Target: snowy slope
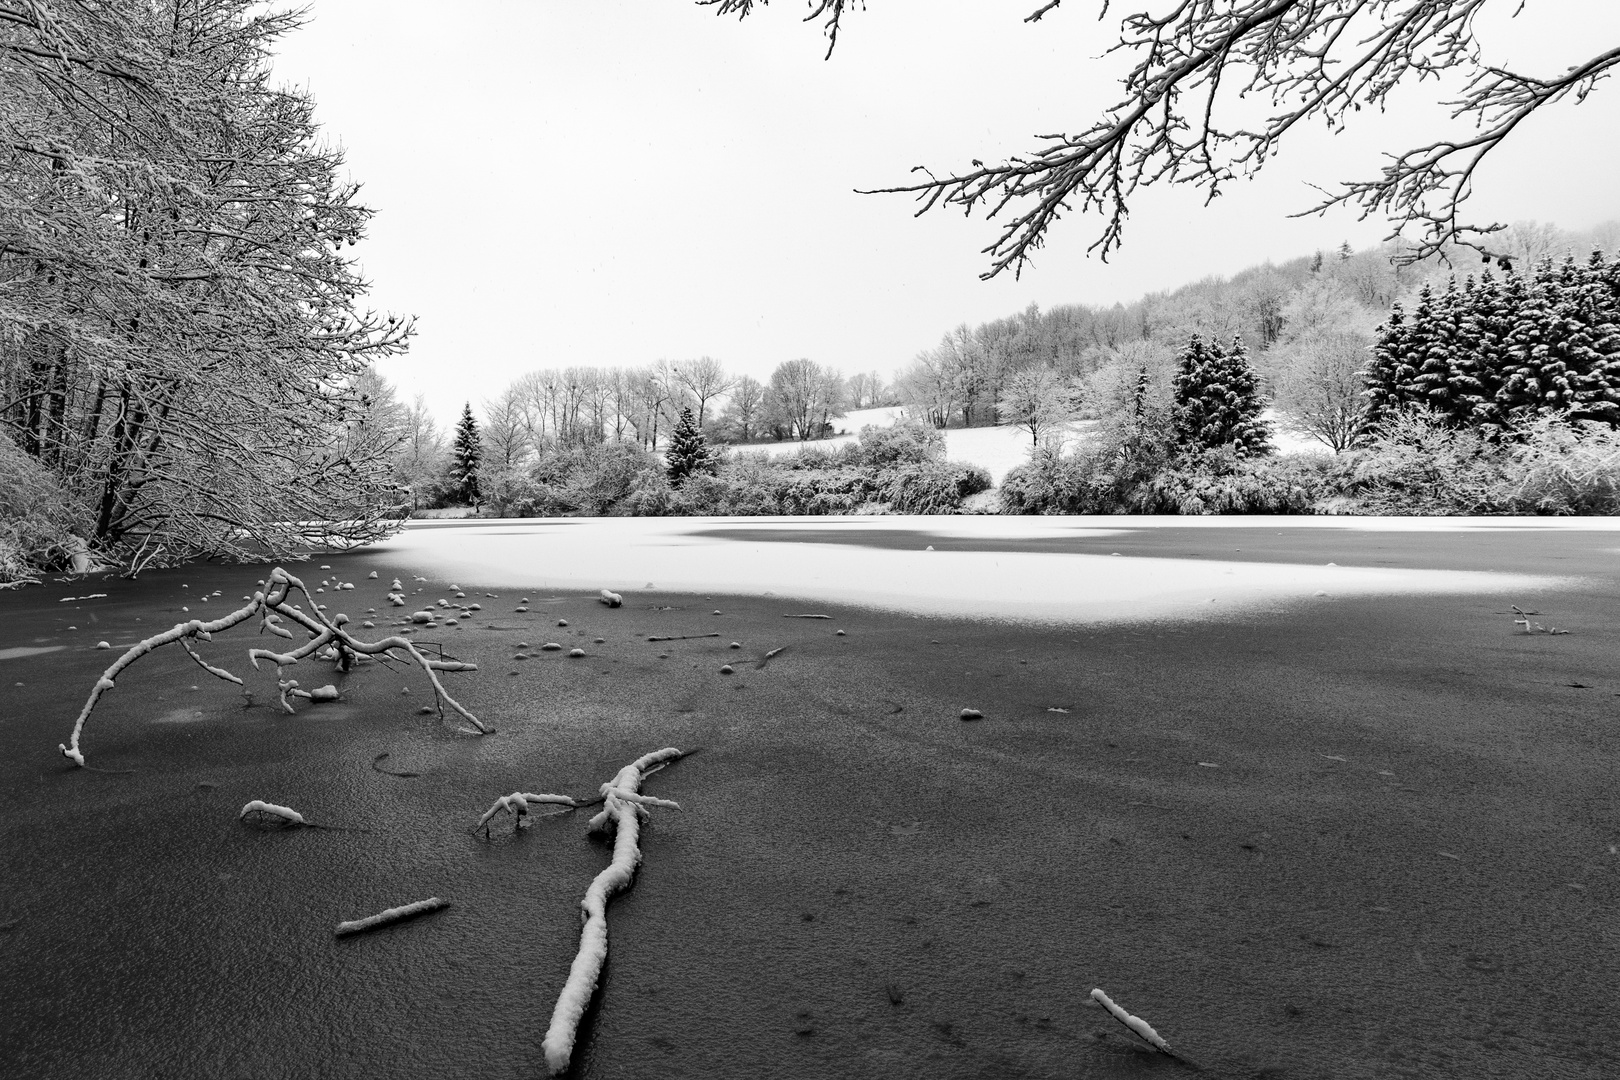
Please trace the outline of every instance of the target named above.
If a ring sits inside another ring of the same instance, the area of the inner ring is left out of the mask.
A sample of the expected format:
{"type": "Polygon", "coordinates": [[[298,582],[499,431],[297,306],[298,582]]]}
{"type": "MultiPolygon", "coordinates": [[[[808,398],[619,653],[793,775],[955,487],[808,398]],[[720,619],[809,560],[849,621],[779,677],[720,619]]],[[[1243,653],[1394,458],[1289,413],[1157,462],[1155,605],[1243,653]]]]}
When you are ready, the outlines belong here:
{"type": "MultiPolygon", "coordinates": [[[[948,459],[980,466],[990,473],[994,485],[999,486],[1011,469],[1028,462],[1031,442],[1027,433],[1011,426],[953,429],[944,430],[948,459]]],[[[801,446],[835,449],[856,441],[858,431],[866,425],[889,426],[905,413],[901,406],[852,411],[834,421],[834,429],[842,433],[831,438],[800,443],[792,440],[735,448],[747,452],[762,452],[775,456],[797,453],[801,446]]],[[[1261,415],[1272,423],[1273,441],[1282,455],[1308,452],[1327,453],[1326,447],[1315,440],[1280,429],[1275,411],[1268,409],[1261,415]]],[[[1073,426],[1068,447],[1097,427],[1097,421],[1082,421],[1073,426]]]]}

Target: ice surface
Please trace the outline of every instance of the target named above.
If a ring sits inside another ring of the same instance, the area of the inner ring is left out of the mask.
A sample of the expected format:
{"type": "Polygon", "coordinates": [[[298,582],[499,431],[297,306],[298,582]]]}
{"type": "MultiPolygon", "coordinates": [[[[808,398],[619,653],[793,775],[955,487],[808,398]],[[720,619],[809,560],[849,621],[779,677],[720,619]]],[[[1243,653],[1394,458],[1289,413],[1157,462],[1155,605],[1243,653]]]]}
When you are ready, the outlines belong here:
{"type": "MultiPolygon", "coordinates": [[[[892,611],[1046,622],[1126,622],[1179,617],[1216,618],[1246,607],[1311,601],[1320,590],[1338,598],[1398,594],[1519,593],[1570,584],[1571,580],[1542,575],[1140,557],[1040,552],[938,550],[918,559],[919,549],[901,550],[851,543],[786,543],[769,539],[773,531],[815,529],[836,540],[840,531],[926,533],[926,539],[994,540],[1117,536],[1152,528],[1256,528],[1255,518],[1019,518],[985,517],[558,519],[410,529],[378,546],[391,555],[427,564],[491,586],[598,591],[604,586],[631,593],[655,579],[661,590],[774,596],[855,604],[892,611]],[[759,542],[701,535],[719,528],[760,534],[759,542]]],[[[1472,529],[1572,527],[1560,519],[1456,519],[1266,518],[1262,527],[1441,532],[1472,529]]],[[[1620,531],[1620,522],[1582,518],[1582,527],[1620,531]]]]}

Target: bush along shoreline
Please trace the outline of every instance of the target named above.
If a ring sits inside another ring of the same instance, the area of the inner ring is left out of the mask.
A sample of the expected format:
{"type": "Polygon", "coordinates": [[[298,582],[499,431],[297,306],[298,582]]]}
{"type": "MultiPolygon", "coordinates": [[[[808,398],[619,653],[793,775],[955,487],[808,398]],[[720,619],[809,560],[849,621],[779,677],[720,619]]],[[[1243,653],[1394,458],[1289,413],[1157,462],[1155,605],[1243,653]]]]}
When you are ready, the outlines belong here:
{"type": "Polygon", "coordinates": [[[751,516],[963,513],[965,500],[992,488],[990,474],[980,467],[945,460],[944,436],[927,424],[908,422],[886,428],[864,427],[857,441],[835,450],[808,448],[795,455],[775,457],[762,453],[734,453],[722,458],[685,456],[675,470],[659,455],[630,444],[610,443],[547,452],[527,474],[505,476],[486,490],[479,517],[630,516],[751,516]]]}

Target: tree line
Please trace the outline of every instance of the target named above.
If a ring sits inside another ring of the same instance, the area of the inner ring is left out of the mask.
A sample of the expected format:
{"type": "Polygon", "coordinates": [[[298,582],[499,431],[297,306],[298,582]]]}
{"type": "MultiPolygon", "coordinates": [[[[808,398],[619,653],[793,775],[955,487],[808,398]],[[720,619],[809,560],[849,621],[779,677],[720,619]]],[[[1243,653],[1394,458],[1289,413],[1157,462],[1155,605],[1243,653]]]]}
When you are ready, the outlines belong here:
{"type": "Polygon", "coordinates": [[[819,439],[830,433],[835,419],[851,409],[869,408],[894,401],[886,382],[876,371],[845,377],[839,370],[801,357],[778,364],[766,382],[727,371],[717,359],[705,356],[690,360],[657,362],[640,368],[578,366],[537,370],[520,376],[475,412],[467,402],[454,439],[439,429],[422,397],[402,405],[385,379],[369,371],[364,386],[372,417],[395,441],[394,477],[411,491],[415,505],[430,506],[457,500],[468,502],[468,424],[476,434],[479,473],[487,491],[501,476],[531,471],[546,458],[596,446],[622,444],[653,452],[670,446],[683,411],[690,410],[695,428],[710,443],[738,445],[768,441],[819,439]]]}

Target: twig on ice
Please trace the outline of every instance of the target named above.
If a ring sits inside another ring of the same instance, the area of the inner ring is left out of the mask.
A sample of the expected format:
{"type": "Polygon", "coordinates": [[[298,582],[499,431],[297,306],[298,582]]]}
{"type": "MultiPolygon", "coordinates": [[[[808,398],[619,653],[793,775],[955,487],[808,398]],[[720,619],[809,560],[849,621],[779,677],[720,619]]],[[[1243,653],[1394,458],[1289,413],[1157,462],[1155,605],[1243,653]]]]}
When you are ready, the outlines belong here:
{"type": "Polygon", "coordinates": [[[433,897],[428,899],[385,910],[377,914],[357,920],[341,922],[335,929],[335,936],[342,937],[406,920],[423,914],[450,906],[450,900],[433,897]]]}
{"type": "Polygon", "coordinates": [[[530,804],[549,804],[560,805],[570,808],[578,808],[581,804],[569,796],[550,794],[534,794],[517,792],[510,795],[499,797],[474,826],[475,830],[482,827],[488,836],[488,823],[497,813],[511,814],[515,819],[515,827],[521,827],[523,819],[527,816],[530,804]]]}
{"type": "Polygon", "coordinates": [[[789,618],[795,618],[819,620],[828,620],[832,617],[822,614],[786,614],[782,617],[789,618]]]}
{"type": "Polygon", "coordinates": [[[720,637],[719,632],[713,633],[670,636],[656,635],[645,638],[649,642],[656,642],[707,638],[720,637]]]}
{"type": "Polygon", "coordinates": [[[1169,1045],[1147,1022],[1136,1016],[1131,1014],[1111,1000],[1101,988],[1093,988],[1090,996],[1104,1006],[1112,1016],[1128,1029],[1162,1053],[1172,1056],[1177,1056],[1169,1045]]]}
{"type": "Polygon", "coordinates": [[[239,814],[239,820],[245,820],[251,813],[281,819],[292,825],[308,826],[309,822],[298,812],[288,807],[276,804],[272,804],[259,800],[252,800],[243,806],[239,814]]]}
{"type": "Polygon", "coordinates": [[[757,669],[764,669],[772,658],[783,652],[788,647],[784,646],[768,651],[760,660],[757,665],[757,669]]]}
{"type": "Polygon", "coordinates": [[[287,826],[293,826],[330,831],[365,832],[369,830],[313,823],[291,808],[258,800],[252,800],[243,806],[239,814],[239,820],[247,820],[251,814],[260,822],[279,821],[285,822],[287,826]]]}
{"type": "MultiPolygon", "coordinates": [[[[555,1077],[567,1069],[577,1034],[579,1022],[594,991],[607,955],[606,905],[612,895],[631,886],[641,855],[638,844],[641,817],[647,815],[645,797],[638,794],[643,776],[684,755],[673,747],[653,752],[622,768],[611,783],[603,785],[604,809],[591,820],[589,832],[616,831],[611,865],[596,876],[581,902],[583,924],[580,945],[542,1045],[548,1067],[555,1077]]],[[[653,800],[654,804],[667,804],[662,800],[653,800]]]]}

